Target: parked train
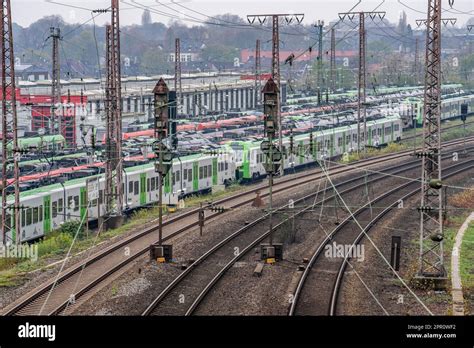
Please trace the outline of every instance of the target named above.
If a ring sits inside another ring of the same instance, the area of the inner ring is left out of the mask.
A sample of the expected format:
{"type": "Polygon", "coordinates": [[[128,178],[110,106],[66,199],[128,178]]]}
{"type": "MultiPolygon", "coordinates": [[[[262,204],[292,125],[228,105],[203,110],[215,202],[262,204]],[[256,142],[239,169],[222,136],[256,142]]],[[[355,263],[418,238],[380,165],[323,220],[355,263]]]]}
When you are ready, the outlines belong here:
{"type": "MultiPolygon", "coordinates": [[[[81,178],[21,192],[20,240],[24,242],[40,238],[61,226],[63,222],[71,220],[94,221],[105,214],[104,198],[105,181],[103,173],[85,178],[81,178]],[[89,200],[88,186],[95,181],[97,186],[97,198],[89,200]]],[[[202,154],[191,155],[174,159],[172,168],[165,178],[163,188],[164,204],[175,205],[181,197],[210,190],[217,185],[227,185],[236,181],[246,181],[262,177],[265,172],[263,168],[264,156],[260,149],[260,142],[233,142],[221,148],[220,152],[214,155],[202,154]]],[[[294,152],[289,152],[289,136],[283,139],[284,148],[285,168],[293,168],[313,164],[318,160],[338,157],[355,149],[357,142],[357,127],[353,125],[314,132],[312,147],[310,147],[310,134],[294,135],[294,152]]],[[[153,162],[144,165],[126,168],[124,172],[124,207],[126,211],[150,205],[157,202],[159,185],[153,162]]],[[[367,122],[368,143],[371,147],[401,140],[402,122],[399,117],[394,116],[367,122]]],[[[15,227],[8,237],[15,241],[15,227]]],[[[13,224],[13,217],[8,215],[7,219],[13,224]]],[[[13,197],[9,197],[9,203],[13,202],[13,197]]]]}
{"type": "MultiPolygon", "coordinates": [[[[357,147],[357,125],[353,124],[345,126],[313,132],[313,145],[310,149],[310,133],[293,136],[293,152],[290,154],[290,137],[288,136],[283,138],[283,150],[284,166],[286,171],[290,171],[298,167],[310,164],[314,164],[316,160],[327,159],[341,156],[345,153],[353,152],[357,147]]],[[[260,148],[260,141],[251,142],[239,141],[227,143],[227,146],[232,154],[233,152],[237,167],[236,179],[247,181],[255,180],[266,174],[263,165],[265,158],[260,148]]],[[[376,120],[367,121],[368,145],[376,147],[401,140],[402,134],[402,121],[398,115],[394,115],[376,120]]],[[[364,135],[360,136],[363,140],[364,135]]]]}
{"type": "MultiPolygon", "coordinates": [[[[442,100],[441,111],[441,121],[458,118],[461,114],[461,105],[466,104],[468,107],[468,116],[474,112],[474,95],[470,94],[471,95],[457,96],[451,96],[442,100]]],[[[400,106],[398,111],[404,122],[404,128],[414,127],[414,119],[416,119],[417,127],[422,125],[423,115],[423,99],[418,97],[412,97],[406,99],[400,106]]]]}

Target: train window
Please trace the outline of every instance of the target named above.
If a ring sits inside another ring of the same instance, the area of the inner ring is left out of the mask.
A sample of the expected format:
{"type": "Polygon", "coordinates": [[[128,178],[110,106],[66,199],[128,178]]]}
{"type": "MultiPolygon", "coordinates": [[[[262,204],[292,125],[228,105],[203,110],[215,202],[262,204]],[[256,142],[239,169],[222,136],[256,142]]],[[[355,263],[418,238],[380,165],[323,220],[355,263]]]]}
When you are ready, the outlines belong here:
{"type": "Polygon", "coordinates": [[[342,145],[343,139],[344,138],[340,137],[338,139],[338,145],[336,146],[341,147],[342,145]]]}
{"type": "Polygon", "coordinates": [[[39,220],[40,222],[43,221],[43,205],[40,205],[39,208],[39,220]]]}
{"type": "Polygon", "coordinates": [[[210,165],[208,165],[208,177],[211,177],[212,175],[212,166],[210,165]]]}
{"type": "Polygon", "coordinates": [[[176,180],[176,172],[172,172],[172,184],[174,187],[176,180]]]}
{"type": "Polygon", "coordinates": [[[382,130],[383,129],[379,128],[377,130],[377,135],[380,135],[378,136],[382,135],[382,130]]]}
{"type": "Polygon", "coordinates": [[[99,204],[102,204],[103,202],[103,190],[100,190],[99,193],[99,204]]]}
{"type": "Polygon", "coordinates": [[[138,181],[134,181],[134,195],[138,195],[139,193],[139,183],[138,181]]]}
{"type": "Polygon", "coordinates": [[[26,214],[26,225],[31,225],[32,221],[32,209],[30,208],[28,208],[26,214]]]}
{"type": "Polygon", "coordinates": [[[74,198],[71,196],[69,196],[67,201],[68,203],[67,207],[68,209],[72,209],[73,202],[74,198]]]}
{"type": "Polygon", "coordinates": [[[184,169],[183,172],[183,180],[186,181],[187,179],[187,169],[184,169]]]}
{"type": "Polygon", "coordinates": [[[25,209],[22,209],[21,220],[21,224],[22,226],[26,226],[26,214],[25,209]]]}
{"type": "Polygon", "coordinates": [[[38,207],[34,207],[33,210],[33,222],[34,224],[38,223],[38,207]]]}
{"type": "Polygon", "coordinates": [[[133,193],[133,181],[130,181],[129,184],[129,193],[133,193]]]}
{"type": "Polygon", "coordinates": [[[96,207],[97,205],[97,199],[92,200],[92,204],[91,202],[92,207],[96,207]]]}
{"type": "Polygon", "coordinates": [[[399,131],[399,126],[397,123],[394,127],[395,132],[396,131],[399,131]]]}
{"type": "Polygon", "coordinates": [[[180,170],[176,171],[176,181],[180,181],[180,171],[178,171],[180,170]]]}
{"type": "Polygon", "coordinates": [[[52,216],[53,218],[57,217],[58,213],[57,205],[57,201],[54,201],[52,204],[52,216]]]}
{"type": "Polygon", "coordinates": [[[192,169],[188,169],[188,182],[191,182],[192,180],[192,169]]]}
{"type": "Polygon", "coordinates": [[[203,177],[203,169],[204,171],[203,167],[199,167],[199,179],[202,179],[203,177]]]}
{"type": "Polygon", "coordinates": [[[389,135],[391,132],[391,127],[389,126],[385,128],[385,135],[389,135]]]}
{"type": "Polygon", "coordinates": [[[153,177],[151,179],[151,191],[154,191],[156,188],[156,179],[157,178],[153,177]]]}
{"type": "Polygon", "coordinates": [[[74,211],[78,211],[79,209],[79,196],[74,196],[74,211]]]}
{"type": "Polygon", "coordinates": [[[205,166],[203,168],[203,178],[207,178],[208,176],[208,168],[209,167],[205,166]]]}
{"type": "Polygon", "coordinates": [[[62,212],[63,210],[63,204],[64,206],[63,202],[64,203],[62,198],[61,197],[58,201],[58,212],[62,212]]]}
{"type": "Polygon", "coordinates": [[[147,178],[147,192],[150,192],[151,188],[151,182],[150,178],[147,178]]]}
{"type": "Polygon", "coordinates": [[[354,133],[352,136],[353,141],[357,141],[357,134],[354,133]]]}

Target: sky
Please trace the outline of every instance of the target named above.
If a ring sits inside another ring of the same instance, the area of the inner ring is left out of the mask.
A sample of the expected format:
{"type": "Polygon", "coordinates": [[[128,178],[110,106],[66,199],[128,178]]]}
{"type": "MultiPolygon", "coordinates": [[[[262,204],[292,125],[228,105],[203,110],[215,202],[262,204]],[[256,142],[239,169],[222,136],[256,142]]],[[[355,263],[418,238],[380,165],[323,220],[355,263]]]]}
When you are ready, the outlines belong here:
{"type": "MultiPolygon", "coordinates": [[[[120,0],[121,16],[121,25],[128,25],[140,22],[144,7],[151,7],[153,21],[167,24],[173,19],[185,19],[192,20],[182,22],[189,25],[197,24],[193,20],[201,21],[208,19],[205,15],[210,16],[227,13],[235,14],[245,18],[247,14],[301,13],[305,14],[303,24],[311,24],[322,19],[327,23],[338,18],[338,13],[350,10],[360,0],[120,0]],[[167,13],[167,15],[159,14],[159,10],[167,13]],[[202,15],[191,11],[200,11],[202,15]]],[[[42,17],[54,14],[61,15],[66,22],[73,23],[82,23],[91,19],[91,10],[109,8],[111,0],[12,0],[12,11],[13,21],[24,27],[29,25],[42,17]]],[[[427,4],[428,0],[362,0],[353,11],[372,11],[379,5],[378,10],[387,12],[386,18],[392,22],[397,22],[402,10],[407,13],[409,23],[415,26],[415,19],[426,18],[427,4]]],[[[448,5],[449,0],[443,0],[444,17],[454,17],[458,19],[457,26],[464,26],[467,20],[474,16],[474,0],[454,0],[453,10],[448,5]]],[[[96,24],[101,25],[110,21],[110,14],[100,14],[95,18],[96,24]]]]}

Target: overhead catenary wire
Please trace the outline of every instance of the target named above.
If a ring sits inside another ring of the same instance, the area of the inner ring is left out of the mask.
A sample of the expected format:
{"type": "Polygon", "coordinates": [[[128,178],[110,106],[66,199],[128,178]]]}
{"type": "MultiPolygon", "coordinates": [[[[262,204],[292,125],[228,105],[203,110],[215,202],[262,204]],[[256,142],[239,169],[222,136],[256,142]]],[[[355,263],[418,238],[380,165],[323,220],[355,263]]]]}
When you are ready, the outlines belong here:
{"type": "Polygon", "coordinates": [[[368,234],[365,228],[363,228],[351,210],[347,205],[345,201],[342,197],[340,193],[337,189],[325,168],[321,167],[322,171],[327,178],[329,182],[334,189],[336,193],[345,207],[352,219],[357,225],[361,230],[364,235],[370,242],[374,248],[392,272],[399,280],[402,284],[415,298],[426,311],[431,315],[433,315],[432,311],[425,304],[418,296],[406,283],[396,270],[392,266],[368,234]]]}

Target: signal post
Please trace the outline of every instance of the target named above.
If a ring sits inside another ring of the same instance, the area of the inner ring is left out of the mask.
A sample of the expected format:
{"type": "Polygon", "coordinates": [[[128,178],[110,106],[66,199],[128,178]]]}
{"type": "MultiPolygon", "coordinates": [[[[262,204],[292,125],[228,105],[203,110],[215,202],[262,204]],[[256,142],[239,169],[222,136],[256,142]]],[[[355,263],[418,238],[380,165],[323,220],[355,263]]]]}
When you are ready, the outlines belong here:
{"type": "Polygon", "coordinates": [[[158,262],[162,263],[171,261],[172,257],[172,245],[167,244],[163,244],[162,228],[163,204],[163,179],[168,174],[172,164],[173,154],[166,145],[165,141],[168,135],[169,113],[170,109],[169,100],[169,90],[164,80],[161,78],[153,90],[154,94],[154,107],[155,117],[154,119],[155,141],[153,145],[155,154],[155,170],[159,175],[158,191],[159,191],[158,203],[159,209],[159,236],[158,243],[152,244],[150,248],[150,258],[158,262]]]}

